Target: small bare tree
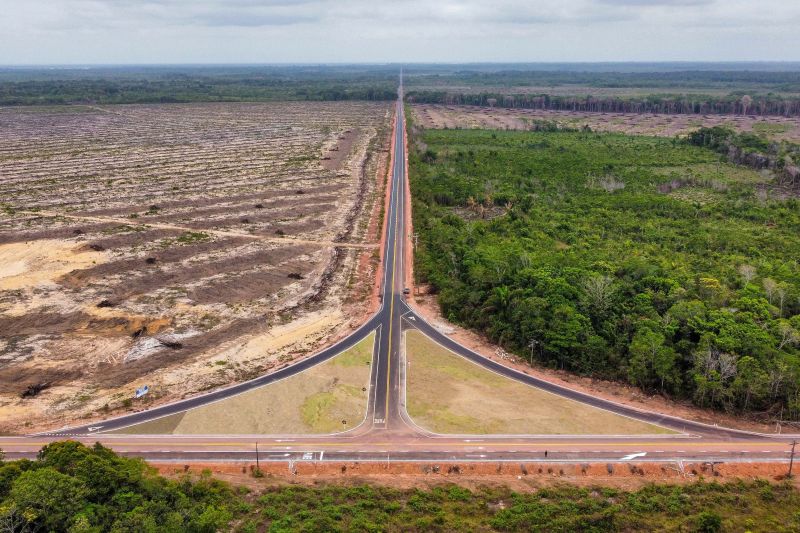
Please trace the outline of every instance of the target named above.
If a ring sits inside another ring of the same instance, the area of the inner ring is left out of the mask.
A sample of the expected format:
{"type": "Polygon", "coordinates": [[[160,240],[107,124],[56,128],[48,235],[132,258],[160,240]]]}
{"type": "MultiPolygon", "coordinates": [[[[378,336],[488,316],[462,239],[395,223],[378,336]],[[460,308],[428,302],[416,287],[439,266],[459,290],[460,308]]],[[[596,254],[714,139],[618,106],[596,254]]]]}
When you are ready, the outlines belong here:
{"type": "Polygon", "coordinates": [[[770,304],[773,304],[773,300],[777,290],[778,286],[777,282],[770,278],[764,278],[763,282],[763,286],[768,298],[770,304]]]}
{"type": "Polygon", "coordinates": [[[783,314],[784,304],[787,293],[786,289],[783,285],[779,285],[776,290],[776,294],[778,298],[780,315],[782,318],[783,314]]]}
{"type": "Polygon", "coordinates": [[[748,110],[752,103],[752,97],[748,95],[744,95],[741,99],[742,111],[743,109],[743,115],[746,115],[748,110]]]}
{"type": "Polygon", "coordinates": [[[602,275],[598,275],[587,278],[583,283],[583,287],[587,302],[598,314],[602,314],[606,312],[611,304],[611,300],[615,291],[613,284],[613,279],[607,276],[602,275]]]}
{"type": "Polygon", "coordinates": [[[751,282],[755,278],[756,272],[756,268],[747,264],[743,264],[739,266],[738,270],[743,280],[745,285],[751,282]]]}
{"type": "Polygon", "coordinates": [[[800,335],[789,323],[784,320],[782,320],[778,327],[778,330],[781,337],[778,348],[779,350],[788,345],[796,345],[800,340],[800,335]]]}

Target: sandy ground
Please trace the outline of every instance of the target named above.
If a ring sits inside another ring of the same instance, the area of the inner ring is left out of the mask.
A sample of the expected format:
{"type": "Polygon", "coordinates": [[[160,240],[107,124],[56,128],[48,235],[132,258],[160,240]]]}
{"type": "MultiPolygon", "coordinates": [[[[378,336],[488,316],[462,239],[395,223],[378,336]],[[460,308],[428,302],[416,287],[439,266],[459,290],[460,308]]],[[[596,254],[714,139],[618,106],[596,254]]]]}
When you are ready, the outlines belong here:
{"type": "Polygon", "coordinates": [[[106,262],[108,258],[107,252],[101,252],[83,248],[80,244],[56,239],[45,239],[27,242],[12,243],[0,245],[0,291],[5,291],[33,287],[46,283],[52,283],[61,276],[75,270],[106,262]]]}
{"type": "Polygon", "coordinates": [[[800,120],[795,117],[769,117],[714,115],[667,115],[624,113],[601,113],[495,108],[472,106],[455,106],[424,104],[413,104],[411,108],[415,123],[426,128],[467,128],[523,130],[530,129],[536,120],[555,122],[565,127],[576,128],[587,126],[596,131],[672,137],[685,134],[702,126],[728,125],[737,131],[762,133],[771,139],[800,142],[800,120]]]}
{"type": "Polygon", "coordinates": [[[433,342],[419,332],[411,330],[406,333],[407,381],[407,399],[409,415],[418,425],[433,432],[445,434],[572,434],[617,435],[673,433],[667,429],[637,421],[560,397],[490,372],[456,355],[433,342]]]}
{"type": "Polygon", "coordinates": [[[663,413],[704,423],[764,433],[776,433],[780,430],[787,433],[797,433],[796,429],[789,428],[785,429],[736,416],[695,407],[687,403],[676,402],[661,396],[648,396],[637,388],[620,383],[579,376],[563,371],[559,371],[538,366],[531,366],[520,358],[505,352],[477,333],[450,323],[441,315],[435,296],[426,293],[426,287],[415,287],[414,296],[410,302],[420,315],[461,344],[482,355],[525,373],[605,399],[644,410],[663,413]]]}
{"type": "Polygon", "coordinates": [[[335,357],[300,374],[225,400],[118,431],[127,434],[172,434],[181,435],[204,434],[308,434],[337,432],[357,426],[365,417],[374,335],[370,335],[359,344],[335,357]]]}

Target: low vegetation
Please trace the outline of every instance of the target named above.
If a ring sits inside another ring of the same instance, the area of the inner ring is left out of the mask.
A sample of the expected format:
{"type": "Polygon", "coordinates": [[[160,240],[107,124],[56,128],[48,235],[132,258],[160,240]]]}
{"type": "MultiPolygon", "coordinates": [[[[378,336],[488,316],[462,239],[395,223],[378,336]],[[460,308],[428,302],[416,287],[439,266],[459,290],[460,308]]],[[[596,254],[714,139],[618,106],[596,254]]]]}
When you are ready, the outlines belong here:
{"type": "Polygon", "coordinates": [[[688,140],[692,145],[707,147],[724,155],[731,162],[748,166],[757,169],[770,169],[779,174],[780,182],[794,188],[800,183],[800,145],[793,143],[784,142],[780,143],[772,142],[762,135],[749,133],[738,133],[729,128],[717,126],[712,128],[704,127],[690,134],[688,140]]]}
{"type": "Polygon", "coordinates": [[[0,526],[4,531],[137,532],[175,531],[196,533],[220,531],[254,532],[259,531],[526,531],[535,530],[559,532],[586,531],[796,531],[800,525],[800,494],[790,484],[772,485],[765,481],[721,483],[699,481],[685,486],[651,485],[632,492],[597,486],[582,488],[562,485],[521,494],[502,487],[471,491],[452,484],[428,489],[402,489],[364,485],[273,486],[255,491],[236,489],[205,474],[198,478],[187,474],[172,480],[159,476],[141,460],[120,457],[98,444],[90,448],[75,442],[57,442],[44,447],[36,460],[9,461],[0,466],[0,526]]]}
{"type": "Polygon", "coordinates": [[[698,405],[745,413],[762,413],[781,420],[800,420],[800,266],[800,213],[797,200],[774,194],[774,174],[725,163],[714,150],[674,139],[579,132],[448,131],[428,130],[416,134],[410,159],[415,225],[420,237],[417,253],[417,275],[439,293],[439,302],[446,318],[484,332],[493,341],[527,359],[585,374],[629,381],[645,390],[691,400],[698,405]]]}

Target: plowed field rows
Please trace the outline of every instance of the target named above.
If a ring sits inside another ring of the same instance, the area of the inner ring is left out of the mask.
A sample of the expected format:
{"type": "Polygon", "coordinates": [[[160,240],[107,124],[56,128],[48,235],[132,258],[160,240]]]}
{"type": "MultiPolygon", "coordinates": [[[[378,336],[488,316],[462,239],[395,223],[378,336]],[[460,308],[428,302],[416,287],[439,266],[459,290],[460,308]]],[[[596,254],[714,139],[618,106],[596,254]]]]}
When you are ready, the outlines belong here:
{"type": "Polygon", "coordinates": [[[313,346],[314,328],[327,331],[340,325],[342,292],[355,271],[359,254],[371,253],[374,242],[364,242],[368,216],[378,196],[375,175],[384,163],[391,107],[382,103],[322,103],[208,104],[0,109],[0,429],[18,430],[22,420],[63,418],[129,407],[133,387],[150,384],[149,400],[174,397],[253,375],[288,357],[285,347],[313,346]],[[286,324],[296,317],[304,318],[301,339],[286,324]],[[31,385],[44,388],[33,399],[19,397],[31,385]]]}

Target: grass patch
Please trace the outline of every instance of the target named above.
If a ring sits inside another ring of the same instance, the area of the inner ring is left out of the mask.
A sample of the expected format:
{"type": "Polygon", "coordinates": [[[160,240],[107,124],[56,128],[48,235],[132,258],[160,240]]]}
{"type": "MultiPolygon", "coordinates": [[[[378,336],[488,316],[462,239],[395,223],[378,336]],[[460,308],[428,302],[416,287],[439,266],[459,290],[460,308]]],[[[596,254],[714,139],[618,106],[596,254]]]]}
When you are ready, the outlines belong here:
{"type": "Polygon", "coordinates": [[[204,242],[210,240],[211,236],[207,233],[203,232],[193,232],[189,231],[183,233],[176,239],[178,243],[185,244],[190,244],[200,242],[204,242]]]}
{"type": "Polygon", "coordinates": [[[779,135],[787,132],[792,129],[792,125],[784,123],[776,123],[761,122],[753,124],[753,130],[757,133],[769,136],[770,135],[779,135]]]}
{"type": "Polygon", "coordinates": [[[672,432],[664,428],[644,423],[562,398],[488,371],[456,355],[435,343],[419,332],[414,330],[406,332],[407,380],[407,408],[410,416],[420,426],[438,433],[463,434],[659,434],[672,432]]]}

